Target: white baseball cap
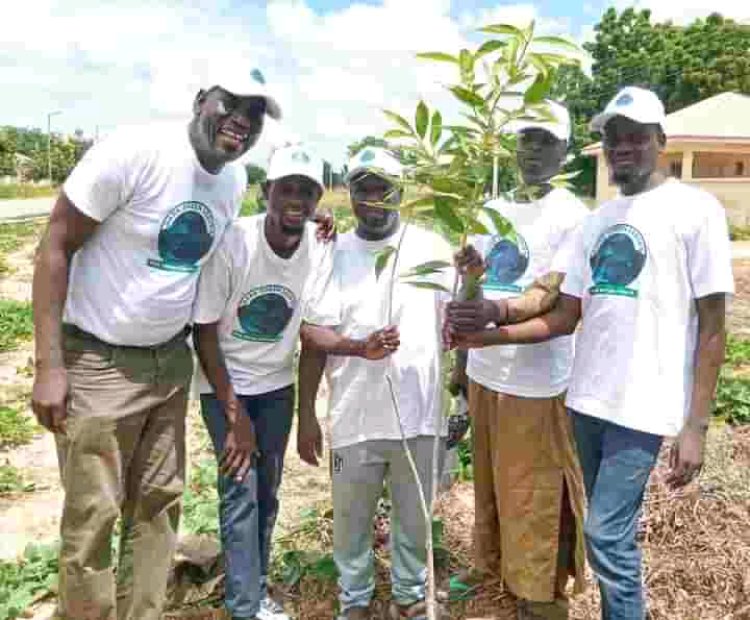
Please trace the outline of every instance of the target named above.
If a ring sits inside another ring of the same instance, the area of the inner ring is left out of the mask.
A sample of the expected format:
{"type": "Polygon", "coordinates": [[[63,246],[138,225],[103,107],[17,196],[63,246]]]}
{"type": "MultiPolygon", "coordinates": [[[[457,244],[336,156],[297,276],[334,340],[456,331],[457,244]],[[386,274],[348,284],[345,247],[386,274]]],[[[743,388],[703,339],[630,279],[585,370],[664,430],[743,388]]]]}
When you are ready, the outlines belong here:
{"type": "Polygon", "coordinates": [[[638,87],[631,86],[621,89],[607,105],[604,111],[594,117],[590,124],[591,131],[602,132],[607,122],[615,116],[622,116],[640,124],[653,124],[658,125],[664,130],[666,114],[663,103],[654,92],[638,87]]]}
{"type": "Polygon", "coordinates": [[[566,107],[557,102],[547,100],[545,103],[551,116],[555,120],[518,120],[512,121],[506,125],[505,132],[517,134],[529,129],[539,128],[547,131],[553,135],[559,140],[569,141],[571,133],[571,124],[570,115],[566,107]]]}
{"type": "Polygon", "coordinates": [[[271,95],[267,86],[265,78],[260,70],[256,68],[251,70],[248,74],[239,73],[236,71],[228,71],[224,74],[213,78],[217,80],[212,85],[219,86],[223,89],[234,95],[242,97],[260,97],[265,99],[266,103],[266,114],[277,120],[281,118],[281,109],[277,100],[271,95]]]}
{"type": "Polygon", "coordinates": [[[365,147],[351,158],[348,163],[348,170],[345,176],[345,182],[349,183],[351,179],[363,172],[368,172],[392,182],[400,179],[403,171],[403,167],[396,157],[387,150],[380,147],[365,147]]]}
{"type": "Polygon", "coordinates": [[[288,145],[277,149],[272,153],[269,163],[267,174],[267,179],[272,181],[291,176],[303,176],[312,180],[325,192],[325,187],[323,181],[323,162],[320,158],[305,147],[300,145],[288,145]]]}

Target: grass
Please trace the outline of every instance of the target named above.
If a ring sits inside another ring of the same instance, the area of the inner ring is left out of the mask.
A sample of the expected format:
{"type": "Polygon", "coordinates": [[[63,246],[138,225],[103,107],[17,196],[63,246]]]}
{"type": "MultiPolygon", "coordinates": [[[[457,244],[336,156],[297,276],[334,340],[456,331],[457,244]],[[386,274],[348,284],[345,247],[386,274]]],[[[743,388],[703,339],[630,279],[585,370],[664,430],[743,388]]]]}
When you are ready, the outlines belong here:
{"type": "Polygon", "coordinates": [[[28,242],[37,239],[41,234],[42,229],[45,224],[45,220],[34,220],[29,221],[6,223],[0,223],[0,276],[9,272],[10,268],[7,263],[5,256],[9,253],[17,250],[28,242]]]}
{"type": "Polygon", "coordinates": [[[57,580],[58,562],[58,547],[54,545],[32,546],[27,547],[21,560],[17,562],[0,561],[0,620],[7,620],[18,618],[30,605],[53,589],[57,580]]]}
{"type": "Polygon", "coordinates": [[[0,465],[0,497],[20,493],[32,491],[34,488],[34,484],[25,482],[24,478],[20,471],[15,467],[7,463],[0,465]]]}
{"type": "Polygon", "coordinates": [[[0,199],[25,199],[42,197],[53,196],[57,193],[57,189],[49,186],[39,186],[28,184],[0,184],[0,199]]]}
{"type": "Polygon", "coordinates": [[[29,340],[33,337],[33,323],[32,306],[30,302],[23,302],[12,300],[0,299],[0,352],[4,352],[14,350],[20,344],[29,340]]]}
{"type": "Polygon", "coordinates": [[[0,449],[22,445],[30,442],[34,435],[37,429],[35,424],[28,415],[22,412],[20,408],[11,406],[0,406],[0,449]]]}

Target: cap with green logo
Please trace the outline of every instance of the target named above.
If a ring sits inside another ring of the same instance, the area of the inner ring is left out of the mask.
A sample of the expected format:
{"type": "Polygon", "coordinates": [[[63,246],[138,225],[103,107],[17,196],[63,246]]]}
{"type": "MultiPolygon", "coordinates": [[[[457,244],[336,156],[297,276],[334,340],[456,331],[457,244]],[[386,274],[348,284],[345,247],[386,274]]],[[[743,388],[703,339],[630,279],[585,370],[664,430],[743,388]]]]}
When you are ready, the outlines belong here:
{"type": "Polygon", "coordinates": [[[276,149],[271,155],[266,178],[271,181],[290,176],[303,176],[312,180],[320,186],[321,190],[325,191],[323,180],[323,161],[308,148],[302,145],[289,145],[276,149]]]}
{"type": "Polygon", "coordinates": [[[389,181],[394,182],[401,178],[403,171],[403,167],[396,157],[392,153],[385,149],[380,147],[368,147],[363,149],[353,156],[348,163],[348,170],[344,179],[348,184],[354,178],[365,172],[379,176],[389,181]]]}

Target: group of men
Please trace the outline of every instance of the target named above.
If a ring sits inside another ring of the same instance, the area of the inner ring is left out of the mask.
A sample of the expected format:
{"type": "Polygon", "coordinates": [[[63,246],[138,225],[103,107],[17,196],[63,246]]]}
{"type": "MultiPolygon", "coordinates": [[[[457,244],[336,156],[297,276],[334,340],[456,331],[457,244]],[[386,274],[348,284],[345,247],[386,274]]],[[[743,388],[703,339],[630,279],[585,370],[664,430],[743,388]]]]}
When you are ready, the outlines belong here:
{"type": "MultiPolygon", "coordinates": [[[[453,383],[468,392],[475,459],[477,577],[498,576],[518,599],[518,618],[567,618],[566,587],[570,575],[582,586],[584,544],[602,593],[602,616],[607,619],[641,619],[645,616],[636,528],[644,488],[664,436],[675,436],[672,482],[686,484],[700,467],[709,407],[723,353],[724,298],[733,288],[725,217],[716,199],[658,173],[658,156],[664,145],[664,109],[654,94],[626,87],[594,121],[621,196],[590,212],[570,192],[549,183],[565,162],[571,123],[564,107],[550,102],[553,120],[517,124],[519,166],[526,190],[512,199],[487,203],[513,224],[513,235],[482,234],[454,258],[462,277],[483,279],[478,297],[451,303],[443,291],[410,286],[398,276],[429,260],[453,260],[451,247],[439,234],[400,220],[402,164],[386,149],[367,147],[350,160],[346,177],[356,228],[335,238],[330,218],[316,209],[324,191],[322,162],[304,145],[287,146],[273,152],[263,190],[266,213],[237,218],[247,179],[238,159],[257,142],[267,115],[278,119],[281,111],[257,70],[245,84],[221,83],[197,94],[191,124],[119,133],[93,147],[66,180],[37,253],[34,286],[36,369],[32,406],[41,423],[56,434],[64,494],[58,613],[64,619],[155,620],[161,615],[177,533],[185,462],[185,415],[194,364],[189,333],[199,362],[200,408],[219,463],[220,531],[225,561],[225,605],[233,620],[288,618],[268,593],[269,560],[284,458],[295,411],[294,353],[300,339],[297,453],[312,466],[322,457],[323,435],[314,407],[324,371],[328,379],[335,560],[339,574],[341,618],[367,619],[375,585],[372,520],[387,478],[391,498],[392,618],[425,618],[426,527],[415,482],[400,439],[405,436],[427,497],[431,495],[433,445],[443,410],[443,349],[451,346],[470,353],[458,357],[453,383]],[[400,247],[388,269],[377,274],[376,258],[387,245],[400,247]],[[118,518],[121,524],[117,571],[112,568],[111,543],[118,518]],[[391,378],[400,416],[395,413],[385,374],[391,378]]],[[[429,277],[448,286],[453,277],[447,272],[429,277]]]]}

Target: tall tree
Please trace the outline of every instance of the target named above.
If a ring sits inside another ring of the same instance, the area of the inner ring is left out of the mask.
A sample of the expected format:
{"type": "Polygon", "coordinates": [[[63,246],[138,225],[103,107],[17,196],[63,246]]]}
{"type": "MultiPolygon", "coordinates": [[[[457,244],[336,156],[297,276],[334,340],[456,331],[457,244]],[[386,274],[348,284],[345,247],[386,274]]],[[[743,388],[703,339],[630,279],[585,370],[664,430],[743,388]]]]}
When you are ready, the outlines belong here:
{"type": "MultiPolygon", "coordinates": [[[[627,9],[620,13],[610,7],[595,28],[595,41],[583,45],[593,58],[592,77],[587,77],[576,67],[562,67],[554,92],[555,96],[566,99],[575,123],[574,142],[576,150],[595,140],[588,130],[587,123],[622,86],[639,85],[653,89],[664,101],[669,113],[724,91],[732,91],[750,94],[750,27],[715,14],[682,27],[669,23],[651,23],[651,11],[627,9]]],[[[573,165],[582,171],[576,182],[584,191],[593,188],[593,162],[583,159],[573,165]]]]}

